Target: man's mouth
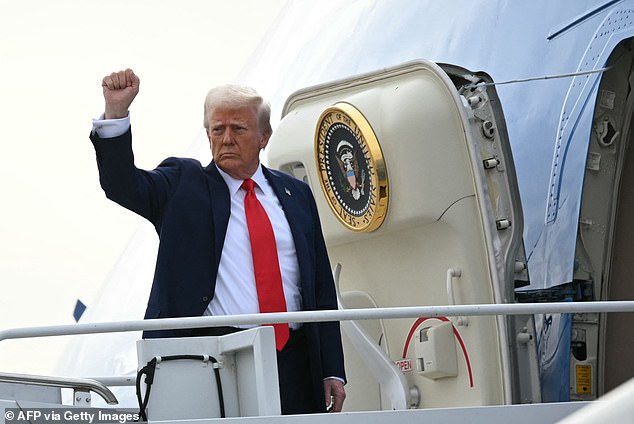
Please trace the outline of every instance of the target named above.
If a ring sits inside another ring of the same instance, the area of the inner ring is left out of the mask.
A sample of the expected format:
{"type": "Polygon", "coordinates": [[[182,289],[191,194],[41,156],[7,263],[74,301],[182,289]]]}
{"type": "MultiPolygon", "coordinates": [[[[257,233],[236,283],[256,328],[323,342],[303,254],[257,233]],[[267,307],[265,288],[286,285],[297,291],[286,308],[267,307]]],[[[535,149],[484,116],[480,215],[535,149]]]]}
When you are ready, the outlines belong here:
{"type": "Polygon", "coordinates": [[[237,157],[237,154],[233,152],[222,152],[219,154],[219,158],[222,159],[228,159],[237,157]]]}

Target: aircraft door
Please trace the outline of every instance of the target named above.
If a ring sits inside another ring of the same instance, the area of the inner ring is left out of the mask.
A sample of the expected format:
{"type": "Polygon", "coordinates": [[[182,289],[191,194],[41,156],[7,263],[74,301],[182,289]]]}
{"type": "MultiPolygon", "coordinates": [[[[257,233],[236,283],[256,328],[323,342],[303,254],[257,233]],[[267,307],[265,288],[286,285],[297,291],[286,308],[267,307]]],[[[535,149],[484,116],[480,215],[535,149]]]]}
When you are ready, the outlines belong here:
{"type": "MultiPolygon", "coordinates": [[[[306,181],[314,191],[332,264],[341,264],[338,283],[343,308],[499,303],[513,302],[516,283],[527,278],[523,259],[521,207],[505,125],[494,89],[485,84],[487,75],[477,75],[460,68],[418,60],[389,69],[298,91],[287,100],[281,121],[270,142],[267,154],[268,164],[306,181]]],[[[402,373],[412,393],[420,393],[420,399],[409,399],[417,408],[499,404],[539,400],[531,317],[509,319],[487,316],[406,319],[360,323],[368,341],[375,344],[402,373]],[[519,361],[524,372],[517,372],[519,361]]],[[[370,410],[391,408],[385,383],[373,378],[372,366],[358,353],[364,347],[343,332],[348,378],[346,410],[370,410]]]]}

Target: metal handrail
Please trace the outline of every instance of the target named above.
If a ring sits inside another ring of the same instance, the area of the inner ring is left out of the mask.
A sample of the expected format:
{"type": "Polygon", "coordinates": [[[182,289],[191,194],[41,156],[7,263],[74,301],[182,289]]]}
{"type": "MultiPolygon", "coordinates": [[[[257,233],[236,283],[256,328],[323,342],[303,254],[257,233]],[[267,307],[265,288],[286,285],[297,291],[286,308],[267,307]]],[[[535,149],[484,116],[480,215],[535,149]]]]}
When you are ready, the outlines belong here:
{"type": "Polygon", "coordinates": [[[567,302],[463,305],[406,307],[375,308],[271,313],[215,316],[154,319],[96,323],[86,323],[63,325],[17,328],[0,331],[0,340],[69,335],[174,329],[182,329],[237,325],[260,325],[293,322],[297,323],[358,320],[430,317],[512,315],[525,315],[549,313],[589,313],[612,312],[634,312],[634,301],[600,301],[596,302],[567,302]]]}
{"type": "Polygon", "coordinates": [[[135,386],[136,380],[135,376],[89,376],[88,379],[94,380],[99,382],[109,387],[116,387],[135,386]]]}
{"type": "Polygon", "coordinates": [[[68,377],[46,376],[24,374],[6,373],[0,373],[0,383],[13,383],[62,388],[67,388],[84,391],[92,391],[98,394],[110,405],[116,405],[118,402],[115,396],[105,385],[98,381],[89,379],[74,378],[68,377]]]}

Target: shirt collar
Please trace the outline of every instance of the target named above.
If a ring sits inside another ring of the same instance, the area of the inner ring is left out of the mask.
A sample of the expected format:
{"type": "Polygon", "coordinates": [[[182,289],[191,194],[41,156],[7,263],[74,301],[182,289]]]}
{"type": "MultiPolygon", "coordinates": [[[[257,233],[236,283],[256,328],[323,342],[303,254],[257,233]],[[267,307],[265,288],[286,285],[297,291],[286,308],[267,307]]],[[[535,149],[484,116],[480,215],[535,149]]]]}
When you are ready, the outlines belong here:
{"type": "MultiPolygon", "coordinates": [[[[242,184],[244,180],[235,179],[221,169],[214,163],[221,176],[227,185],[231,196],[235,195],[239,191],[242,184]]],[[[259,164],[256,171],[250,178],[255,182],[257,187],[264,192],[267,185],[267,181],[262,170],[262,166],[259,164]]]]}

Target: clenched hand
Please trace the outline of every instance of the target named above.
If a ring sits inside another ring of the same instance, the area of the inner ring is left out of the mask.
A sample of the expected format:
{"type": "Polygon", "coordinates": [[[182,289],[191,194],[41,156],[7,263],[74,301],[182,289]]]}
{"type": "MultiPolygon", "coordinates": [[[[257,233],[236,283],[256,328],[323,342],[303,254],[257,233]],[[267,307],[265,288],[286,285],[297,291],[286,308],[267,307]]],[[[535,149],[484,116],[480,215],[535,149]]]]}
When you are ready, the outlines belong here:
{"type": "Polygon", "coordinates": [[[103,93],[105,101],[105,119],[113,119],[122,118],[127,116],[129,107],[139,91],[140,80],[136,74],[130,69],[112,73],[103,78],[102,83],[103,93]]]}

